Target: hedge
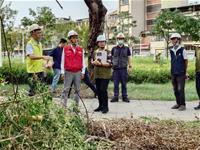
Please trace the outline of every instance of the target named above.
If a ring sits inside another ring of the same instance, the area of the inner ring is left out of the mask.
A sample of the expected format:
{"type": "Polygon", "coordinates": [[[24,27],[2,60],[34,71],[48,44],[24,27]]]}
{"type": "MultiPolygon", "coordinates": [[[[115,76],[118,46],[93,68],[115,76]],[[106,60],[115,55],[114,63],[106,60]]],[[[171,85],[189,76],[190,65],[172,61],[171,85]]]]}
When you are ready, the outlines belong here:
{"type": "MultiPolygon", "coordinates": [[[[169,82],[171,78],[170,75],[170,65],[169,61],[165,60],[163,60],[160,64],[154,63],[153,59],[148,57],[146,58],[135,58],[134,56],[133,61],[133,69],[130,73],[129,76],[129,82],[137,83],[138,84],[146,82],[151,83],[165,83],[169,82]]],[[[9,82],[12,82],[12,75],[14,75],[16,79],[14,82],[18,81],[19,84],[23,84],[27,82],[28,76],[27,71],[26,73],[26,68],[25,64],[22,64],[18,62],[16,62],[12,64],[12,72],[10,71],[8,63],[4,63],[3,67],[0,68],[0,75],[2,78],[3,76],[5,80],[9,82]]],[[[190,80],[194,80],[195,76],[194,66],[194,62],[190,60],[188,68],[188,72],[190,77],[190,80]]],[[[52,79],[53,75],[51,71],[49,71],[47,77],[47,82],[50,83],[52,79]]]]}

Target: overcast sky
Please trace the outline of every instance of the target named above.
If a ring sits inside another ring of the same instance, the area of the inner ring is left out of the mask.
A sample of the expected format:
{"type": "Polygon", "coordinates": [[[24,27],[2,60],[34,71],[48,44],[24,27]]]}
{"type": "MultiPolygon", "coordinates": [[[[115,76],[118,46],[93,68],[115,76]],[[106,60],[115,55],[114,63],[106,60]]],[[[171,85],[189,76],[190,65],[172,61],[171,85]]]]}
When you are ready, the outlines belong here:
{"type": "MultiPolygon", "coordinates": [[[[12,3],[11,8],[18,11],[18,13],[15,22],[15,26],[17,26],[20,24],[20,20],[25,16],[29,16],[29,8],[31,8],[35,11],[37,7],[40,7],[47,6],[51,8],[56,17],[67,17],[71,16],[73,20],[84,18],[88,18],[88,9],[85,3],[84,4],[84,0],[58,0],[61,4],[63,7],[63,11],[56,2],[56,0],[13,0],[12,3]]],[[[118,0],[103,0],[104,5],[105,5],[108,10],[108,12],[115,10],[118,8],[118,0]]],[[[4,5],[10,2],[9,0],[5,0],[4,5]]]]}

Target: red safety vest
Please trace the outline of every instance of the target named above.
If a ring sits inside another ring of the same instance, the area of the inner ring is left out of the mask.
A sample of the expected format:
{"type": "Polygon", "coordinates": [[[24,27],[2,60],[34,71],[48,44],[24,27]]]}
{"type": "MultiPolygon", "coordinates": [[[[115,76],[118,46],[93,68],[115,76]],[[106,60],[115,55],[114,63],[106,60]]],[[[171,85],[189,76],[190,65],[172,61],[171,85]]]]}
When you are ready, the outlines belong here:
{"type": "Polygon", "coordinates": [[[72,72],[76,72],[81,71],[81,70],[83,66],[82,60],[83,58],[82,59],[83,55],[83,49],[81,47],[77,46],[76,45],[75,52],[73,50],[71,45],[68,45],[64,47],[64,66],[65,70],[72,72]]]}

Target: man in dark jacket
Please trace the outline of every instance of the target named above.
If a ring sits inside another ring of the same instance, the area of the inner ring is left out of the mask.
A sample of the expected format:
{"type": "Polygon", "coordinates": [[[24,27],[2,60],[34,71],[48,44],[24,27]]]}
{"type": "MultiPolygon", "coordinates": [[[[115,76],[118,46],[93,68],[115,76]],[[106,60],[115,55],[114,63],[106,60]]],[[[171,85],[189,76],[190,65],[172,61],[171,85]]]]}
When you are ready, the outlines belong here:
{"type": "Polygon", "coordinates": [[[114,96],[111,101],[112,102],[118,102],[119,90],[119,84],[121,81],[122,87],[122,101],[126,102],[130,102],[129,101],[127,93],[127,85],[126,87],[128,76],[128,70],[130,71],[131,67],[132,69],[131,60],[131,53],[129,47],[128,47],[124,45],[124,41],[125,37],[123,33],[119,33],[117,36],[117,46],[113,47],[111,52],[112,58],[113,72],[114,90],[114,96]]]}
{"type": "Polygon", "coordinates": [[[61,74],[61,62],[63,50],[63,48],[65,45],[67,41],[65,40],[67,39],[62,38],[60,41],[58,46],[49,53],[49,56],[53,57],[54,64],[53,65],[54,75],[51,87],[52,91],[52,93],[55,93],[55,90],[61,74]]]}
{"type": "Polygon", "coordinates": [[[176,104],[171,108],[173,109],[177,109],[180,111],[182,111],[186,109],[185,98],[185,80],[187,77],[186,70],[187,72],[187,67],[188,63],[186,50],[180,45],[181,39],[181,35],[178,33],[173,33],[170,38],[173,46],[172,47],[170,50],[171,62],[171,74],[173,87],[175,98],[176,96],[176,104]]]}

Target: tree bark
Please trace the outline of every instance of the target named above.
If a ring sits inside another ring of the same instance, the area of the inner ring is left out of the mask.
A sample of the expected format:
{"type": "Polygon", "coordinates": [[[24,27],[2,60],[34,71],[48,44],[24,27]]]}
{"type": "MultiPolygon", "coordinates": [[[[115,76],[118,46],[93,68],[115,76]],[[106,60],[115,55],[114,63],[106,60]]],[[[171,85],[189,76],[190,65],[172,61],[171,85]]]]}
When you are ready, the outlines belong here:
{"type": "Polygon", "coordinates": [[[90,65],[92,55],[93,55],[94,50],[96,46],[96,39],[99,34],[103,33],[104,30],[105,16],[107,12],[107,10],[105,6],[103,5],[102,0],[84,0],[89,10],[89,30],[90,30],[88,43],[87,47],[89,52],[88,62],[89,66],[88,69],[91,70],[91,63],[90,65]]]}

